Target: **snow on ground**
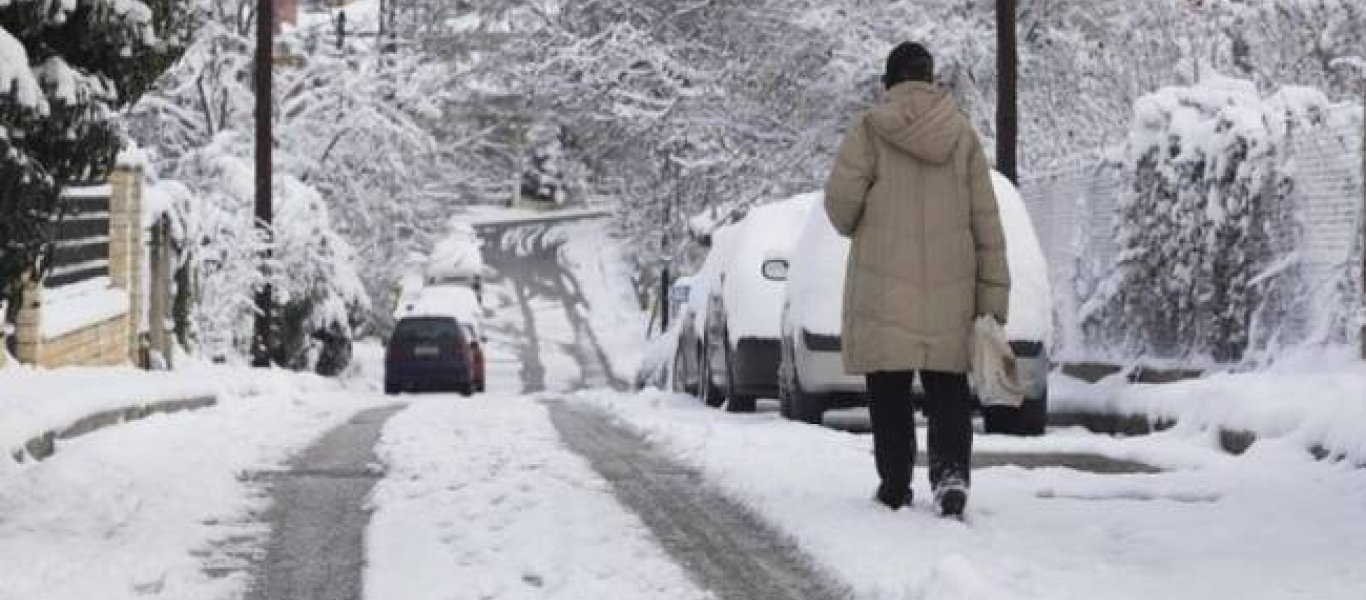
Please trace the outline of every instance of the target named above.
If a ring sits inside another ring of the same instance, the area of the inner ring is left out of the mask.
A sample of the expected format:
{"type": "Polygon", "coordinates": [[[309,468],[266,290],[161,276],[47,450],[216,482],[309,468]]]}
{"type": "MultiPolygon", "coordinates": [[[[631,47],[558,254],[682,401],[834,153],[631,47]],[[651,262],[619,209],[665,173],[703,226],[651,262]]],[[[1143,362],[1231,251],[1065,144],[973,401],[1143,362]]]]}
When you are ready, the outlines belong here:
{"type": "Polygon", "coordinates": [[[894,513],[877,507],[870,499],[875,486],[870,437],[786,422],[772,414],[735,415],[707,409],[692,399],[654,391],[627,396],[590,392],[574,398],[600,407],[644,432],[657,445],[702,472],[707,479],[795,539],[813,558],[854,588],[860,599],[1186,599],[1225,598],[1281,600],[1287,598],[1358,599],[1366,581],[1359,557],[1366,556],[1366,520],[1359,518],[1366,503],[1366,472],[1341,464],[1316,462],[1296,446],[1276,440],[1259,443],[1241,457],[1228,456],[1174,433],[1117,441],[1074,431],[1033,440],[978,436],[977,451],[1069,452],[1083,449],[1147,461],[1172,470],[1157,474],[1099,475],[1058,468],[999,467],[975,471],[967,525],[932,515],[924,469],[917,470],[915,509],[894,513]]]}
{"type": "Polygon", "coordinates": [[[1158,385],[1128,384],[1122,374],[1092,385],[1057,374],[1052,379],[1051,410],[1136,415],[1176,421],[1178,429],[1195,432],[1219,428],[1255,433],[1258,437],[1280,439],[1304,449],[1322,448],[1335,457],[1343,457],[1359,465],[1366,465],[1366,363],[1345,350],[1335,353],[1288,357],[1263,372],[1214,374],[1198,380],[1158,385]]]}
{"type": "Polygon", "coordinates": [[[605,352],[612,371],[619,380],[629,381],[633,377],[641,359],[642,347],[641,339],[645,332],[647,315],[641,310],[631,283],[633,275],[622,253],[620,242],[611,238],[608,231],[609,223],[603,220],[566,224],[567,240],[560,258],[576,276],[587,303],[585,310],[592,331],[605,352]]]}
{"type": "Polygon", "coordinates": [[[684,599],[707,598],[661,550],[641,522],[614,499],[609,485],[579,456],[564,448],[544,406],[527,397],[491,396],[466,399],[432,395],[416,402],[387,425],[377,451],[389,470],[373,494],[374,512],[367,537],[366,597],[372,600],[412,600],[460,598],[507,599],[684,599]]]}
{"type": "MultiPolygon", "coordinates": [[[[251,470],[278,468],[284,460],[326,430],[379,401],[312,378],[278,373],[249,375],[224,369],[212,380],[221,383],[233,378],[244,382],[236,388],[254,388],[261,396],[222,396],[218,406],[190,412],[156,416],[96,432],[61,444],[61,450],[44,462],[19,465],[0,459],[0,600],[78,600],[158,597],[185,600],[239,598],[245,589],[246,577],[240,570],[216,579],[204,573],[206,561],[225,560],[214,546],[244,536],[261,536],[265,531],[248,514],[264,509],[264,501],[241,475],[251,470]]],[[[140,379],[116,370],[84,370],[67,372],[20,374],[19,379],[40,378],[64,384],[49,388],[54,404],[63,402],[61,397],[93,396],[93,391],[132,390],[140,379]]],[[[143,383],[154,383],[156,389],[193,388],[192,382],[149,376],[143,383]]],[[[4,372],[5,384],[15,383],[9,371],[4,372]]]]}
{"type": "Polygon", "coordinates": [[[129,367],[87,367],[50,370],[17,367],[0,370],[0,451],[4,452],[0,463],[7,461],[9,452],[46,431],[62,429],[85,417],[109,410],[133,407],[152,402],[193,399],[212,396],[246,396],[304,390],[315,391],[335,390],[337,384],[323,378],[280,371],[247,374],[241,369],[190,363],[175,371],[145,371],[129,367]]]}

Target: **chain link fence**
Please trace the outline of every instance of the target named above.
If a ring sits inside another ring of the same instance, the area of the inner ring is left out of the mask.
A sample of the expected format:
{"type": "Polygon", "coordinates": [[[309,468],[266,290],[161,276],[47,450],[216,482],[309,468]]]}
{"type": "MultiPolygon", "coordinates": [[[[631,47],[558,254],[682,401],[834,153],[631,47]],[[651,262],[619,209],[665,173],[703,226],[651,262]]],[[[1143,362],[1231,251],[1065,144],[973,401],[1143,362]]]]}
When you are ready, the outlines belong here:
{"type": "MultiPolygon", "coordinates": [[[[1244,360],[1259,360],[1287,347],[1355,343],[1366,309],[1362,291],[1362,251],[1363,205],[1361,108],[1341,107],[1334,110],[1323,127],[1300,132],[1293,137],[1284,170],[1293,179],[1293,234],[1272,240],[1272,255],[1262,261],[1277,273],[1257,276],[1294,276],[1299,296],[1289,312],[1255,311],[1253,344],[1244,360]]],[[[1083,323],[1090,303],[1104,299],[1100,284],[1117,266],[1120,249],[1117,244],[1118,204],[1126,185],[1133,185],[1121,163],[1107,154],[1077,159],[1073,167],[1023,177],[1019,187],[1044,248],[1049,265],[1055,304],[1055,356],[1064,361],[1095,361],[1123,363],[1147,357],[1126,355],[1089,337],[1083,323]]]]}

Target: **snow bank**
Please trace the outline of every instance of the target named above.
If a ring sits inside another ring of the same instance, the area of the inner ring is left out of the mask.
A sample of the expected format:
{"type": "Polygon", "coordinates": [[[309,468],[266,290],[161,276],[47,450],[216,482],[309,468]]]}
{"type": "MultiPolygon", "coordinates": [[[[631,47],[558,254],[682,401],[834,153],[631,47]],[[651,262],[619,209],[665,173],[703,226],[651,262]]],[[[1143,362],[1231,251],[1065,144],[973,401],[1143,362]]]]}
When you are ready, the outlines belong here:
{"type": "Polygon", "coordinates": [[[387,424],[377,451],[389,471],[374,491],[372,503],[375,510],[366,536],[368,564],[364,579],[366,598],[417,600],[452,598],[452,584],[463,591],[455,596],[494,599],[508,598],[701,599],[711,597],[697,588],[682,569],[668,558],[641,522],[616,501],[609,486],[584,459],[564,448],[545,408],[530,398],[482,397],[471,401],[436,397],[417,402],[387,424]]]}
{"type": "Polygon", "coordinates": [[[325,379],[282,372],[263,372],[192,364],[180,370],[152,372],[126,367],[94,368],[73,368],[50,370],[17,367],[0,370],[0,467],[0,474],[10,462],[10,452],[44,432],[61,430],[85,417],[106,411],[133,407],[153,402],[213,397],[225,398],[299,391],[336,390],[338,384],[325,379]]]}
{"type": "Polygon", "coordinates": [[[1366,465],[1366,363],[1344,350],[1335,355],[1302,355],[1283,359],[1266,372],[1215,374],[1199,380],[1157,385],[1127,384],[1122,374],[1092,385],[1061,375],[1053,376],[1050,410],[1145,416],[1155,419],[1176,421],[1178,428],[1186,430],[1227,430],[1254,433],[1261,439],[1279,439],[1303,449],[1317,449],[1360,465],[1366,465]]]}
{"type": "Polygon", "coordinates": [[[40,333],[46,339],[55,339],[83,328],[106,321],[127,313],[130,306],[130,297],[126,290],[112,287],[108,277],[101,277],[46,291],[40,333]]]}
{"type": "Polygon", "coordinates": [[[1359,558],[1366,555],[1366,522],[1359,514],[1366,501],[1366,473],[1339,465],[1316,462],[1300,450],[1274,442],[1256,447],[1237,459],[1172,434],[1122,440],[1070,431],[1033,440],[977,436],[977,452],[1071,453],[1090,446],[1174,469],[1156,474],[1100,475],[1059,468],[998,467],[974,470],[967,525],[933,515],[923,468],[916,471],[914,508],[894,513],[876,506],[870,498],[876,485],[870,437],[793,423],[770,413],[734,415],[702,407],[695,399],[655,392],[634,395],[581,394],[573,400],[594,405],[644,433],[646,438],[789,536],[821,566],[853,588],[855,597],[897,600],[980,598],[1045,600],[1081,598],[1113,600],[1236,598],[1243,600],[1282,600],[1288,597],[1343,600],[1358,598],[1366,580],[1359,558]],[[1275,577],[1248,577],[1249,569],[1265,569],[1275,577]]]}

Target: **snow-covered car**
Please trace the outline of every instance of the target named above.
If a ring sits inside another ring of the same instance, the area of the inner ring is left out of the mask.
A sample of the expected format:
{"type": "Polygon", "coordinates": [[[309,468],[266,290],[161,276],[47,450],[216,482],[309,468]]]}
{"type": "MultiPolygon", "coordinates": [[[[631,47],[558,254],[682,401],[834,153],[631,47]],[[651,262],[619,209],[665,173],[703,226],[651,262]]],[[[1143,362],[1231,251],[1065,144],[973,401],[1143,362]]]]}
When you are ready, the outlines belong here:
{"type": "Polygon", "coordinates": [[[472,390],[479,393],[485,390],[485,360],[484,345],[488,342],[483,327],[483,308],[475,291],[463,285],[438,285],[425,287],[419,292],[415,301],[401,308],[397,316],[400,320],[417,317],[446,317],[456,320],[463,330],[470,358],[472,390]]]}
{"type": "Polygon", "coordinates": [[[786,256],[814,205],[810,197],[800,197],[755,207],[740,222],[719,228],[712,233],[712,248],[703,266],[693,278],[685,329],[681,332],[673,375],[678,389],[693,392],[711,406],[725,405],[732,412],[753,412],[757,398],[776,396],[779,359],[779,316],[787,265],[786,256]]]}
{"type": "MultiPolygon", "coordinates": [[[[786,418],[819,424],[826,409],[867,404],[864,378],[845,374],[841,354],[841,321],[844,283],[850,242],[835,231],[822,209],[812,212],[794,248],[781,320],[782,362],[780,369],[780,410],[786,418]]],[[[1051,293],[1043,251],[1020,195],[1006,178],[994,172],[992,178],[1007,243],[1007,257],[1011,274],[1010,315],[1006,330],[1026,392],[1022,408],[984,407],[984,425],[989,432],[1021,434],[1042,434],[1046,422],[1047,402],[1048,349],[1052,334],[1051,293]]],[[[821,194],[812,194],[813,201],[819,201],[821,194]]]]}
{"type": "Polygon", "coordinates": [[[486,268],[482,253],[482,242],[473,227],[457,220],[452,220],[448,225],[448,235],[437,243],[426,261],[424,269],[424,286],[448,286],[461,285],[473,289],[477,295],[482,294],[482,285],[486,268]]]}

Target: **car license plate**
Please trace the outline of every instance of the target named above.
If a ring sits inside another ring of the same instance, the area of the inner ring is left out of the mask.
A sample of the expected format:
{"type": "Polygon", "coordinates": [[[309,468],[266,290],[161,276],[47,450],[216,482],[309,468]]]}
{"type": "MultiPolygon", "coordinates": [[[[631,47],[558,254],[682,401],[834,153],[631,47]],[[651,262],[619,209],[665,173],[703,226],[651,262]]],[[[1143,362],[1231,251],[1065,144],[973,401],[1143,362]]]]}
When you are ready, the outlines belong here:
{"type": "Polygon", "coordinates": [[[433,346],[416,346],[414,349],[414,356],[421,358],[429,358],[438,356],[440,352],[439,347],[433,346]]]}

